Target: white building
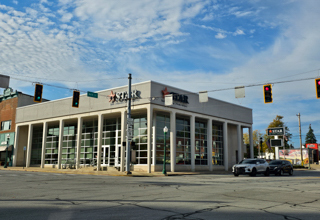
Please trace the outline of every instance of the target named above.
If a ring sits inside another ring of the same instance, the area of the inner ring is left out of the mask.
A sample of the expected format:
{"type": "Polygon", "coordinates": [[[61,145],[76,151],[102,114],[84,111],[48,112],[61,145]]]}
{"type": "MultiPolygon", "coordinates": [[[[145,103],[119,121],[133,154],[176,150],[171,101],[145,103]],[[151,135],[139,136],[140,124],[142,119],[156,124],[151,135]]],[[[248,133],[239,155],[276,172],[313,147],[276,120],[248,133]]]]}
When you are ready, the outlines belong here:
{"type": "MultiPolygon", "coordinates": [[[[164,156],[164,136],[163,129],[166,125],[169,129],[166,139],[166,168],[168,172],[191,171],[198,171],[220,169],[228,170],[234,163],[242,158],[246,150],[243,144],[243,128],[248,128],[250,136],[250,156],[253,157],[252,124],[252,110],[248,108],[211,98],[205,103],[200,103],[198,94],[179,89],[155,82],[149,81],[132,85],[133,97],[131,115],[134,120],[133,133],[133,140],[136,146],[132,146],[131,159],[132,165],[130,170],[151,172],[162,171],[164,156]],[[174,103],[170,106],[164,106],[164,95],[169,93],[174,94],[174,103]]],[[[127,103],[125,99],[128,89],[127,85],[98,92],[99,98],[91,98],[81,94],[79,108],[72,108],[72,97],[18,108],[16,116],[16,135],[13,162],[13,166],[33,166],[62,168],[64,164],[74,162],[77,169],[84,164],[89,164],[96,166],[98,171],[105,166],[113,166],[120,167],[121,172],[125,170],[125,150],[127,115],[127,103]],[[27,156],[24,161],[24,152],[27,156]]]]}

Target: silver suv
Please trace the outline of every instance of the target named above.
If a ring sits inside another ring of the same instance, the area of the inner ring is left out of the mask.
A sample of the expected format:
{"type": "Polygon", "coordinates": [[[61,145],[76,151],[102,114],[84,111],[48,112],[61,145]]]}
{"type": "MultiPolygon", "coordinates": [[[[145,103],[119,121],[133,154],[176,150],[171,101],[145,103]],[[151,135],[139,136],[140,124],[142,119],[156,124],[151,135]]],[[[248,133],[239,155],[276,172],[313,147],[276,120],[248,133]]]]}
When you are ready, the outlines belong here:
{"type": "Polygon", "coordinates": [[[267,162],[263,159],[245,159],[241,161],[240,162],[239,164],[235,164],[232,168],[232,171],[235,177],[241,174],[248,174],[251,176],[256,176],[257,173],[261,173],[265,175],[265,176],[269,176],[270,172],[270,168],[268,162],[267,162]]]}

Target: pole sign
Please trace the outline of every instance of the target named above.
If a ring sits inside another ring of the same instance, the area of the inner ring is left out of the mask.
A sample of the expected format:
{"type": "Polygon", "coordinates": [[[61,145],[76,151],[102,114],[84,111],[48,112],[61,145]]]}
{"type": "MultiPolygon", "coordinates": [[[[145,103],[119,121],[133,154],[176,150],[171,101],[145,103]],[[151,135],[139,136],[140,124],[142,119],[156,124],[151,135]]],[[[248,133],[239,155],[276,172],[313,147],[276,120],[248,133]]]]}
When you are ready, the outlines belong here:
{"type": "Polygon", "coordinates": [[[283,146],[283,140],[281,139],[270,139],[270,143],[271,147],[279,147],[283,146]]]}
{"type": "Polygon", "coordinates": [[[272,136],[279,135],[281,136],[285,134],[284,132],[284,128],[283,127],[280,127],[276,128],[268,128],[268,136],[272,136]]]}

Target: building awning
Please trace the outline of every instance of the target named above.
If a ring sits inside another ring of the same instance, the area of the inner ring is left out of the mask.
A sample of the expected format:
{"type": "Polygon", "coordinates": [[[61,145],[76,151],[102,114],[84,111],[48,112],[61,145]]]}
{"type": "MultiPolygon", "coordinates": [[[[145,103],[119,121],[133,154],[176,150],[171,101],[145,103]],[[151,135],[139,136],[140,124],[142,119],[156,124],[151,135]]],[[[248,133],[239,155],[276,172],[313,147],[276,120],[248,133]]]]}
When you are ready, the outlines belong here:
{"type": "MultiPolygon", "coordinates": [[[[6,151],[6,147],[8,146],[0,146],[0,152],[5,151],[6,151]]],[[[12,146],[11,144],[8,148],[8,151],[12,151],[12,146]]]]}

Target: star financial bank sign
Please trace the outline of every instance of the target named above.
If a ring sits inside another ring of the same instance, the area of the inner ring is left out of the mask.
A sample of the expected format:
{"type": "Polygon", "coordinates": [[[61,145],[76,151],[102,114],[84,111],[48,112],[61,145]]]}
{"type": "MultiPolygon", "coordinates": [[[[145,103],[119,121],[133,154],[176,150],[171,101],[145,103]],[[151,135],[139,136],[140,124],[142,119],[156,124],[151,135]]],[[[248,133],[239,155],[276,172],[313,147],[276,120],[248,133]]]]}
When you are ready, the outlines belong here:
{"type": "Polygon", "coordinates": [[[163,102],[166,95],[170,95],[170,93],[173,97],[174,104],[181,105],[186,107],[186,104],[189,104],[188,100],[188,96],[179,94],[177,93],[172,92],[168,92],[167,88],[166,86],[164,90],[162,90],[163,98],[163,102]]]}
{"type": "MultiPolygon", "coordinates": [[[[129,96],[127,91],[121,92],[115,92],[115,94],[112,90],[110,95],[108,95],[109,99],[109,102],[113,103],[117,102],[121,102],[126,101],[128,100],[129,96]]],[[[132,102],[133,100],[141,98],[140,95],[141,92],[137,90],[133,90],[131,93],[131,98],[132,102]]]]}

